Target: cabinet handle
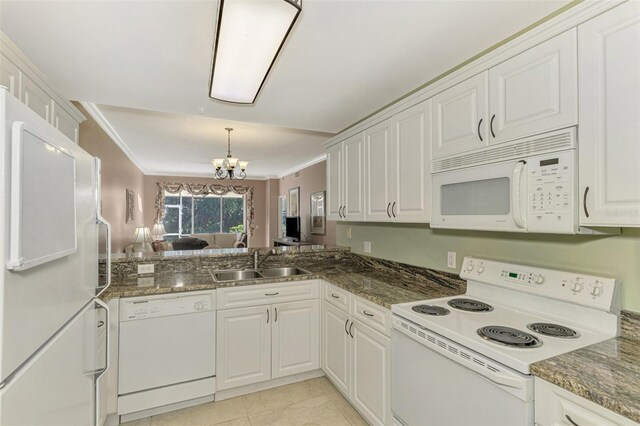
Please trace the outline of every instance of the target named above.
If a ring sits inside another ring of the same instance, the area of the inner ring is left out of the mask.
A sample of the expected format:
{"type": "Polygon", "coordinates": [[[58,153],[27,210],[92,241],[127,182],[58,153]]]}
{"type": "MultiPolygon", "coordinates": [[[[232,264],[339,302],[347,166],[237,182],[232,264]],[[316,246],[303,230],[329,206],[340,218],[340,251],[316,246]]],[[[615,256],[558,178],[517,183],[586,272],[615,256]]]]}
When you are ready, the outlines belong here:
{"type": "Polygon", "coordinates": [[[483,119],[482,117],[479,121],[477,130],[480,141],[484,141],[483,140],[480,129],[482,121],[483,121],[483,119]]]}
{"type": "Polygon", "coordinates": [[[101,320],[99,322],[98,320],[97,327],[98,328],[102,328],[100,327],[104,326],[105,322],[101,320]]]}
{"type": "Polygon", "coordinates": [[[583,197],[583,207],[585,215],[588,219],[590,215],[587,208],[587,195],[589,190],[589,186],[588,185],[585,189],[583,197]]]}
{"type": "Polygon", "coordinates": [[[266,311],[267,313],[267,318],[266,322],[269,323],[269,309],[268,307],[266,311]]]}
{"type": "Polygon", "coordinates": [[[574,421],[573,421],[569,415],[565,415],[565,417],[571,424],[575,426],[580,426],[574,421]]]}
{"type": "Polygon", "coordinates": [[[345,209],[346,211],[346,206],[343,206],[342,209],[342,214],[343,218],[347,218],[346,217],[345,209]]]}
{"type": "Polygon", "coordinates": [[[362,312],[367,316],[372,317],[375,315],[368,312],[365,310],[362,312]]]}
{"type": "Polygon", "coordinates": [[[274,307],[275,315],[274,322],[277,322],[278,316],[278,314],[277,307],[274,307]]]}
{"type": "Polygon", "coordinates": [[[349,319],[347,319],[345,323],[345,332],[348,336],[349,334],[347,327],[348,323],[349,323],[349,319]]]}
{"type": "Polygon", "coordinates": [[[493,114],[490,123],[490,129],[492,137],[494,138],[496,137],[493,128],[493,123],[496,116],[497,115],[493,114]]]}
{"type": "Polygon", "coordinates": [[[348,333],[353,339],[354,337],[354,336],[351,331],[353,326],[354,322],[352,321],[349,327],[349,333],[348,333]]]}
{"type": "Polygon", "coordinates": [[[394,218],[396,218],[395,208],[396,204],[396,203],[394,200],[392,207],[391,206],[391,211],[393,215],[394,218]]]}
{"type": "Polygon", "coordinates": [[[389,212],[389,208],[391,204],[390,202],[389,202],[386,209],[387,214],[390,219],[391,216],[389,212]]]}
{"type": "Polygon", "coordinates": [[[265,293],[265,296],[274,296],[279,294],[279,292],[274,292],[276,293],[265,293]]]}
{"type": "Polygon", "coordinates": [[[338,212],[339,217],[342,218],[342,212],[341,214],[342,208],[342,206],[340,206],[338,212]]]}
{"type": "Polygon", "coordinates": [[[339,299],[339,296],[332,293],[331,296],[334,298],[339,299]]]}

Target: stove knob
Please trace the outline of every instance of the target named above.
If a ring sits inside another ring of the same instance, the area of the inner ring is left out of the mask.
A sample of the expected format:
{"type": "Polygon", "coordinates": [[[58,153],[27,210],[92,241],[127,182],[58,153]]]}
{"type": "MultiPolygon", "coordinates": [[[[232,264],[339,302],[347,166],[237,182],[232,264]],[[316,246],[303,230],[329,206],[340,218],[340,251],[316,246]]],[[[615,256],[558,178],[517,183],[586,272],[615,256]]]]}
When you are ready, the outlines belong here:
{"type": "Polygon", "coordinates": [[[583,283],[578,280],[580,279],[576,279],[575,283],[574,281],[571,287],[571,290],[574,294],[577,293],[581,292],[583,288],[583,283]]]}
{"type": "Polygon", "coordinates": [[[194,309],[198,311],[201,311],[204,307],[204,303],[201,301],[199,301],[194,304],[194,309]]]}
{"type": "Polygon", "coordinates": [[[592,289],[590,292],[591,295],[595,297],[597,297],[601,295],[602,293],[602,287],[596,284],[592,289]]]}
{"type": "Polygon", "coordinates": [[[469,263],[466,267],[466,271],[470,272],[474,269],[474,265],[471,263],[469,263]]]}
{"type": "Polygon", "coordinates": [[[481,265],[478,265],[477,269],[476,269],[478,273],[482,273],[484,270],[485,269],[483,264],[479,264],[481,265]]]}
{"type": "Polygon", "coordinates": [[[545,279],[543,275],[539,275],[534,278],[534,283],[540,285],[544,283],[545,279]]]}

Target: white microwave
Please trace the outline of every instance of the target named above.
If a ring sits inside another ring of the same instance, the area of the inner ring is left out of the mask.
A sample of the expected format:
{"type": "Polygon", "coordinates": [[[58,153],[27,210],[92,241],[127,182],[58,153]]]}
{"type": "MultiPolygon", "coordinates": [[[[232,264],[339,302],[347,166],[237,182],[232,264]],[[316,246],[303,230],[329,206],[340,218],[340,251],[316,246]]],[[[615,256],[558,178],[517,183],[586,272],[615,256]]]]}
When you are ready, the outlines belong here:
{"type": "Polygon", "coordinates": [[[493,162],[432,174],[432,215],[431,228],[437,228],[571,234],[577,233],[577,210],[575,198],[577,179],[576,156],[574,147],[560,151],[521,157],[503,161],[493,162]]]}

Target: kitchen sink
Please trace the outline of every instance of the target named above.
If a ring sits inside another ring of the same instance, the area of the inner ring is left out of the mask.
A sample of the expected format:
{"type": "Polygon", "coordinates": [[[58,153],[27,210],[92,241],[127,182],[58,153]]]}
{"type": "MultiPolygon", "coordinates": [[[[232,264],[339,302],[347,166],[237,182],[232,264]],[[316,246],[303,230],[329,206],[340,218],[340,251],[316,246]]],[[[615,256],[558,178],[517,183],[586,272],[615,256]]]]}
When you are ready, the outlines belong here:
{"type": "Polygon", "coordinates": [[[309,275],[312,273],[297,267],[277,267],[275,268],[270,268],[260,269],[259,272],[266,278],[287,277],[292,276],[305,275],[309,275]]]}
{"type": "Polygon", "coordinates": [[[263,278],[263,274],[255,270],[252,269],[248,270],[236,270],[218,271],[212,272],[213,277],[216,282],[222,282],[237,281],[258,279],[263,278]]]}

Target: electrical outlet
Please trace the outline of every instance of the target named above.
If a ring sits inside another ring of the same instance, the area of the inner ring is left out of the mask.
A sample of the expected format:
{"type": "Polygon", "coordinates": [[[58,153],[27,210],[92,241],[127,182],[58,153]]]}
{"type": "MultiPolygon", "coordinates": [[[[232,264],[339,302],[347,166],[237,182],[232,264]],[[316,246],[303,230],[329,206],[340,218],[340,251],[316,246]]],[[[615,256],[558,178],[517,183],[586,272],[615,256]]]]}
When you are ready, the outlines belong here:
{"type": "Polygon", "coordinates": [[[364,253],[371,253],[371,242],[369,241],[364,241],[363,248],[364,253]]]}
{"type": "Polygon", "coordinates": [[[349,227],[347,229],[347,238],[350,239],[352,238],[352,229],[353,228],[349,227]]]}
{"type": "Polygon", "coordinates": [[[154,264],[152,263],[150,264],[138,264],[138,274],[153,274],[154,272],[154,264]]]}
{"type": "Polygon", "coordinates": [[[447,266],[450,268],[456,268],[456,252],[448,252],[447,259],[447,266]]]}

